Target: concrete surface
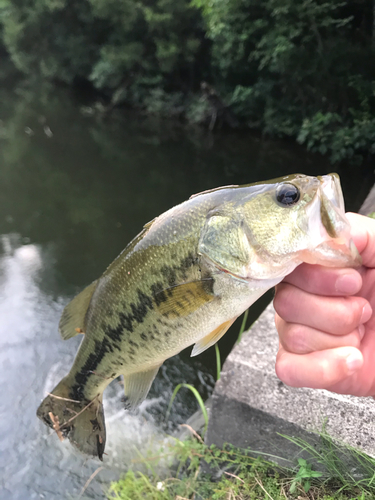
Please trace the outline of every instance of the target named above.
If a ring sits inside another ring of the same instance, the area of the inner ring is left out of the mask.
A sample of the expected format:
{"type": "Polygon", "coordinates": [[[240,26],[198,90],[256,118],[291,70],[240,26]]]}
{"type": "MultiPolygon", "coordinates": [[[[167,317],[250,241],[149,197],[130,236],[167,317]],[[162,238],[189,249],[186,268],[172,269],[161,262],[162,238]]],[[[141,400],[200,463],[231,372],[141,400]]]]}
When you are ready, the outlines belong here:
{"type": "Polygon", "coordinates": [[[375,184],[370,191],[359,211],[359,213],[363,215],[367,215],[375,211],[375,184]]]}

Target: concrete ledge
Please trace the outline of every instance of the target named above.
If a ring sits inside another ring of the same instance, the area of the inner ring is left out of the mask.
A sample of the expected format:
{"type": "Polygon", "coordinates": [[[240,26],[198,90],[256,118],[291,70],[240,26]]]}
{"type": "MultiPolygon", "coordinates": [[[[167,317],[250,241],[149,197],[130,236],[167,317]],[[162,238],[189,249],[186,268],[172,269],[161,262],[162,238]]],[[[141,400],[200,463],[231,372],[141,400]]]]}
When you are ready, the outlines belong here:
{"type": "Polygon", "coordinates": [[[375,457],[375,401],[371,398],[359,398],[334,394],[324,390],[298,389],[287,387],[276,376],[274,367],[278,344],[278,338],[274,323],[274,310],[271,304],[228,357],[223,367],[221,378],[217,383],[213,394],[210,420],[206,439],[207,443],[221,446],[225,441],[239,447],[246,447],[271,455],[276,455],[290,460],[300,451],[278,435],[281,434],[301,437],[311,442],[319,442],[318,436],[311,434],[322,430],[324,424],[326,430],[334,439],[360,449],[375,457]]]}
{"type": "Polygon", "coordinates": [[[360,214],[364,215],[368,215],[373,212],[375,211],[375,185],[374,185],[368,194],[364,202],[359,211],[360,214]]]}

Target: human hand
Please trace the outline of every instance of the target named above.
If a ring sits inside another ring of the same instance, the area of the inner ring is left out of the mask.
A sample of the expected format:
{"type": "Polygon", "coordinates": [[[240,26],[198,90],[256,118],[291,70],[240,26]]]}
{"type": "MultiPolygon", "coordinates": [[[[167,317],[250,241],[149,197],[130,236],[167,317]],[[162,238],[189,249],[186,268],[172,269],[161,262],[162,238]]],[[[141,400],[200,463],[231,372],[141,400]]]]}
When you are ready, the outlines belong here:
{"type": "Polygon", "coordinates": [[[329,268],[315,265],[303,264],[287,277],[277,286],[274,305],[276,311],[275,320],[280,340],[280,345],[276,363],[276,373],[285,384],[296,387],[306,387],[327,389],[337,393],[361,396],[375,396],[375,220],[356,214],[347,214],[352,228],[352,237],[363,259],[363,266],[358,269],[329,268]]]}

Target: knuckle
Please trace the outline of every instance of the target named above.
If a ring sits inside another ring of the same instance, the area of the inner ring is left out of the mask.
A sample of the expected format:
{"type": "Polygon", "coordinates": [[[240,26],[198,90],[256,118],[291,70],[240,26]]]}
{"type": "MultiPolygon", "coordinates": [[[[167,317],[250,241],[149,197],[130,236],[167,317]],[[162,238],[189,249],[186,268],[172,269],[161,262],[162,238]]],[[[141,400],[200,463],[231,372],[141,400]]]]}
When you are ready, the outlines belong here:
{"type": "Polygon", "coordinates": [[[284,358],[285,357],[278,356],[276,360],[275,369],[276,374],[279,379],[283,382],[288,385],[292,385],[292,380],[290,376],[290,367],[289,365],[284,358]]]}
{"type": "Polygon", "coordinates": [[[358,331],[355,331],[348,335],[346,339],[345,345],[357,348],[359,348],[361,344],[361,339],[358,331]]]}
{"type": "Polygon", "coordinates": [[[274,308],[277,313],[281,318],[285,319],[289,318],[290,313],[293,302],[292,291],[292,286],[290,285],[283,284],[283,286],[278,289],[274,298],[273,304],[274,308]]]}
{"type": "Polygon", "coordinates": [[[352,331],[359,323],[360,318],[362,313],[362,308],[358,301],[355,298],[347,297],[344,302],[340,309],[338,317],[341,324],[345,327],[348,332],[352,331]]]}
{"type": "Polygon", "coordinates": [[[283,332],[282,341],[286,349],[291,352],[298,354],[302,354],[310,351],[308,344],[308,341],[304,327],[301,325],[294,324],[290,324],[285,327],[283,332]]]}

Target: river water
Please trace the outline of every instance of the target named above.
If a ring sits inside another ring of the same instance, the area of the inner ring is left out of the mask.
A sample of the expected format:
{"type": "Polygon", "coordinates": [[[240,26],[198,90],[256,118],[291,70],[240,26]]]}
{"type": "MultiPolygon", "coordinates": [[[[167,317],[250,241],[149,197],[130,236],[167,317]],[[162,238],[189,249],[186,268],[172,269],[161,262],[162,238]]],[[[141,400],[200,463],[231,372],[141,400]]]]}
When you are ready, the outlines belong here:
{"type": "MultiPolygon", "coordinates": [[[[165,409],[174,388],[178,382],[192,383],[205,398],[210,394],[214,383],[215,363],[213,348],[197,358],[190,359],[187,351],[166,362],[159,374],[147,399],[135,415],[123,410],[121,382],[116,381],[106,391],[104,400],[108,437],[104,464],[77,455],[66,442],[62,443],[34,415],[42,398],[69,369],[80,340],[75,338],[65,342],[58,337],[57,326],[62,309],[71,298],[100,274],[147,221],[196,192],[226,184],[248,183],[296,172],[321,175],[333,169],[322,157],[309,155],[294,144],[264,140],[246,133],[218,131],[213,135],[199,128],[184,129],[179,124],[146,117],[133,112],[117,112],[109,117],[97,116],[64,89],[35,88],[0,89],[0,456],[0,500],[58,499],[79,498],[97,499],[104,498],[109,482],[126,470],[141,453],[157,449],[168,440],[167,434],[196,410],[196,402],[190,393],[179,393],[168,424],[164,422],[165,409]],[[87,487],[87,482],[95,471],[95,476],[87,487]]],[[[348,208],[357,210],[373,181],[372,173],[363,168],[339,168],[348,208]]],[[[219,345],[224,356],[236,339],[239,324],[235,324],[219,345]]],[[[265,304],[265,300],[253,310],[252,322],[265,304]]]]}

